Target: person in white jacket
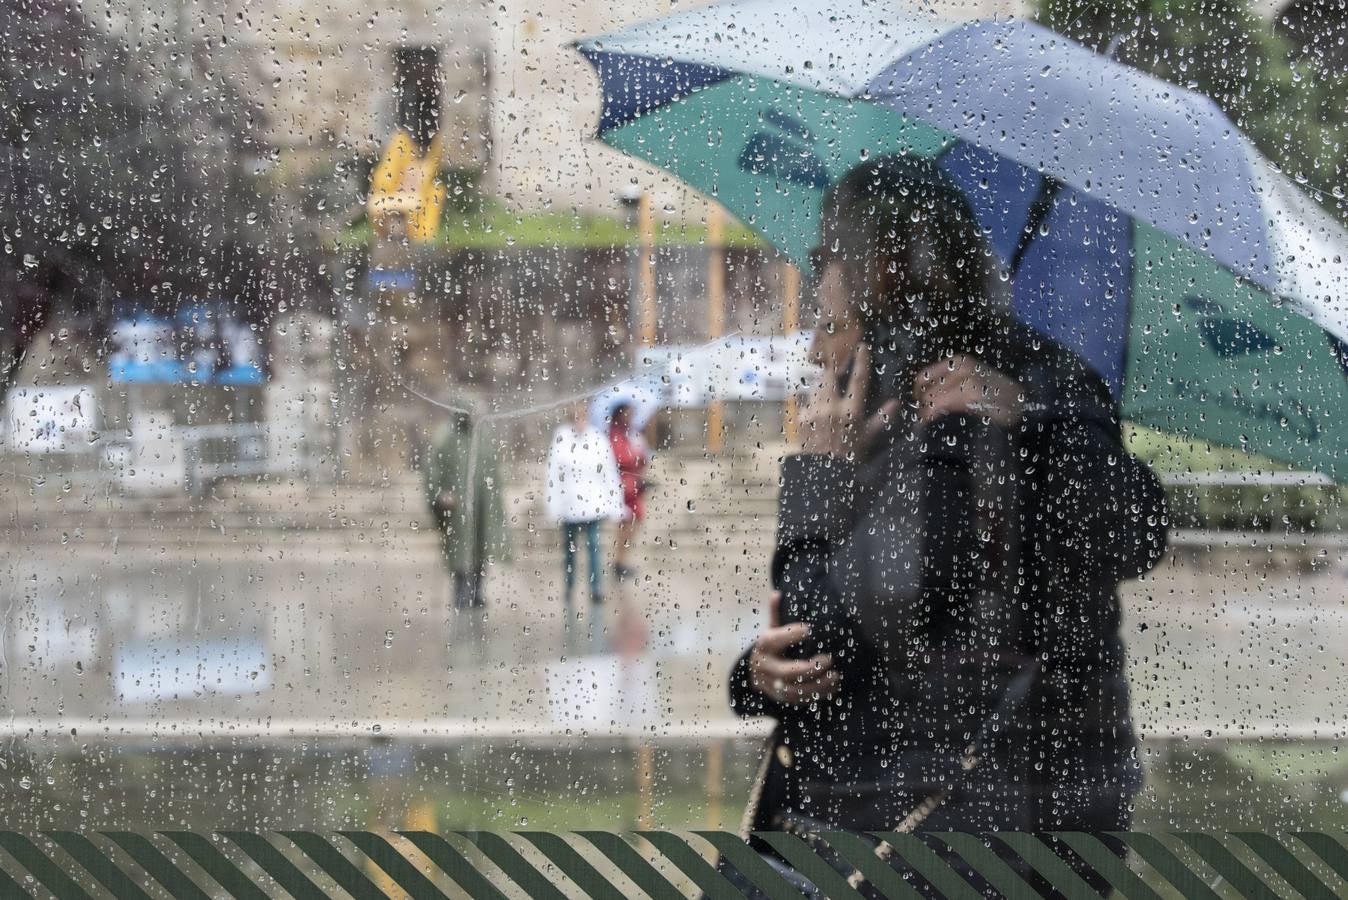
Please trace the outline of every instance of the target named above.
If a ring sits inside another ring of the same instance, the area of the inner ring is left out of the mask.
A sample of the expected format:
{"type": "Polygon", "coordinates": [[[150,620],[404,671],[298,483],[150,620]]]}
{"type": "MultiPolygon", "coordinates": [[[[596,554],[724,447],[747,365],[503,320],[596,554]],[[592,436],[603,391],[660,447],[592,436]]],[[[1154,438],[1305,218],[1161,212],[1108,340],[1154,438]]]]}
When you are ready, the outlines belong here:
{"type": "Polygon", "coordinates": [[[588,422],[586,403],[580,402],[573,407],[571,421],[560,425],[553,434],[547,468],[546,503],[549,516],[561,525],[566,610],[570,621],[577,570],[577,551],[582,539],[586,549],[591,600],[596,607],[603,602],[602,565],[600,560],[599,527],[602,520],[620,518],[623,510],[622,485],[608,435],[588,422]]]}

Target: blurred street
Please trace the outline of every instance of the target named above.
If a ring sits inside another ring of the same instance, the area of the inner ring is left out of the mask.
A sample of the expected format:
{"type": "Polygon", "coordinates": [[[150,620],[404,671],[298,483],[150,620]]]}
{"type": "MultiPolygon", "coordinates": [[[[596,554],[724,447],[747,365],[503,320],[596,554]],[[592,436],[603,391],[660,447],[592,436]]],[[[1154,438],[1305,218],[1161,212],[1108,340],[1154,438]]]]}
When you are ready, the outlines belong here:
{"type": "Polygon", "coordinates": [[[790,896],[1285,896],[1338,897],[1348,880],[1348,706],[1348,11],[1314,0],[951,0],[938,4],[865,0],[463,3],[126,2],[23,1],[0,14],[0,668],[0,896],[465,897],[790,896]]]}
{"type": "MultiPolygon", "coordinates": [[[[674,732],[726,721],[725,673],[762,621],[774,524],[774,450],[716,460],[670,454],[656,458],[650,520],[637,548],[638,576],[599,611],[600,636],[590,640],[588,603],[568,633],[561,597],[556,529],[540,516],[538,471],[518,466],[506,497],[515,550],[511,562],[490,569],[485,616],[449,610],[447,582],[417,484],[406,477],[376,488],[288,485],[225,486],[220,499],[84,497],[77,491],[4,480],[6,561],[4,700],[16,720],[40,719],[56,734],[64,720],[155,721],[168,728],[239,722],[266,733],[270,723],[295,722],[368,731],[403,723],[450,723],[464,734],[514,728],[674,732]],[[621,663],[612,654],[621,603],[634,604],[647,628],[647,650],[621,663]]],[[[1333,534],[1281,543],[1269,535],[1183,532],[1162,568],[1123,590],[1135,714],[1146,734],[1340,733],[1344,725],[1339,699],[1348,687],[1348,652],[1335,637],[1348,623],[1348,548],[1333,534]]]]}

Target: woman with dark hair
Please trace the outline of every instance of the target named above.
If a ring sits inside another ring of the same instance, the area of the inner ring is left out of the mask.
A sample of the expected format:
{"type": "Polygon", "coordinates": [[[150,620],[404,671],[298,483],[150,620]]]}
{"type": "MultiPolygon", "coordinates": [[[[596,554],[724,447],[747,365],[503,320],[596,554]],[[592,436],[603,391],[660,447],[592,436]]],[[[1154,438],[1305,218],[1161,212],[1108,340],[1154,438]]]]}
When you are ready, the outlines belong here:
{"type": "MultiPolygon", "coordinates": [[[[828,192],[814,264],[821,319],[812,350],[824,379],[805,407],[801,451],[784,459],[769,626],[736,664],[730,682],[731,704],[740,715],[768,715],[779,721],[746,820],[748,830],[964,832],[1126,829],[1141,776],[1125,678],[1117,585],[1152,568],[1165,548],[1166,514],[1162,489],[1147,468],[1123,451],[1118,409],[1105,383],[1078,356],[1012,318],[998,265],[958,187],[932,162],[890,155],[858,167],[828,192]]],[[[1080,858],[1061,848],[1064,859],[1101,894],[1109,888],[1080,858]]],[[[993,890],[940,841],[930,844],[986,893],[993,890]]],[[[902,875],[927,895],[936,890],[913,871],[902,875]]]]}

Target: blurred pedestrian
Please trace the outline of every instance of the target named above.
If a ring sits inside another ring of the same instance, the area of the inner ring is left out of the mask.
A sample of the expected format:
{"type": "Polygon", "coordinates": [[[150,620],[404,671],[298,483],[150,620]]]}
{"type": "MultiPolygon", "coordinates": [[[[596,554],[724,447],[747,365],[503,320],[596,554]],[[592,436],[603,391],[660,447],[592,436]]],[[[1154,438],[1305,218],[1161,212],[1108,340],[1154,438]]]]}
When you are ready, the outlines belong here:
{"type": "MultiPolygon", "coordinates": [[[[853,171],[828,192],[815,267],[822,318],[812,347],[824,377],[803,413],[803,445],[783,462],[769,626],[735,665],[730,682],[731,706],[742,715],[769,715],[779,722],[746,822],[750,830],[830,831],[1113,831],[1126,829],[1141,776],[1126,679],[1117,585],[1155,565],[1167,540],[1165,499],[1155,476],[1123,448],[1118,407],[1103,380],[1070,351],[1012,319],[992,254],[963,197],[933,162],[885,156],[853,171]]],[[[970,867],[933,844],[982,893],[996,894],[970,867]]],[[[1101,876],[1068,853],[1094,890],[1110,893],[1101,876]]],[[[911,884],[932,897],[936,889],[910,871],[911,884]]],[[[864,893],[876,890],[853,872],[864,893]]]]}
{"type": "Polygon", "coordinates": [[[439,534],[443,559],[451,576],[450,601],[454,609],[479,609],[484,606],[483,585],[488,564],[505,560],[509,549],[497,455],[488,427],[474,427],[473,417],[468,412],[453,412],[450,418],[433,436],[423,471],[425,496],[439,534]],[[476,432],[476,453],[470,452],[476,432]]]}
{"type": "Polygon", "coordinates": [[[564,584],[564,603],[568,625],[572,619],[574,590],[578,569],[577,552],[583,544],[587,563],[588,587],[592,607],[597,610],[603,601],[603,571],[600,546],[602,521],[619,519],[623,513],[622,488],[619,473],[607,435],[589,422],[586,405],[582,400],[573,406],[570,420],[559,426],[553,433],[547,464],[545,496],[549,516],[560,525],[564,584]]]}
{"type": "Polygon", "coordinates": [[[632,549],[638,532],[645,515],[644,501],[648,486],[645,473],[648,463],[648,453],[645,441],[633,424],[633,406],[625,401],[615,406],[610,414],[609,440],[621,479],[623,511],[619,522],[615,553],[614,572],[620,582],[634,578],[635,570],[630,562],[632,549]]]}

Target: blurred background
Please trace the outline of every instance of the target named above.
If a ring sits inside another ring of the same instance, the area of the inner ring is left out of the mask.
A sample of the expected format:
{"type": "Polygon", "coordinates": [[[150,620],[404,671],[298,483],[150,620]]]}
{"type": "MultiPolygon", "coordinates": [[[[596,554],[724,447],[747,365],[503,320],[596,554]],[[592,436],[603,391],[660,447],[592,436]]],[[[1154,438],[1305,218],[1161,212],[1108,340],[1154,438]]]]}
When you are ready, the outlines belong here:
{"type": "MultiPolygon", "coordinates": [[[[10,828],[112,828],[170,821],[181,827],[735,827],[765,728],[730,718],[725,674],[765,618],[778,463],[789,444],[810,316],[797,271],[757,236],[675,180],[591,140],[598,117],[598,82],[568,41],[669,10],[667,4],[479,3],[112,2],[94,7],[35,0],[0,10],[0,236],[0,574],[0,807],[10,828]],[[614,387],[657,395],[643,435],[650,448],[648,513],[612,602],[586,613],[601,636],[583,647],[567,642],[556,526],[543,510],[548,435],[568,416],[567,399],[614,387]],[[422,480],[433,435],[461,405],[486,415],[511,553],[488,566],[483,614],[456,612],[422,480]]],[[[1176,516],[1173,549],[1159,570],[1124,589],[1135,715],[1144,734],[1149,775],[1137,827],[1341,827],[1348,823],[1348,767],[1340,757],[1348,657],[1348,509],[1344,490],[1309,472],[1132,427],[1130,445],[1164,477],[1176,516]]],[[[1346,220],[1348,12],[1333,2],[1043,2],[912,7],[945,18],[1028,15],[1101,51],[1211,96],[1269,156],[1346,220]],[[1136,38],[1109,47],[1124,24],[1136,38]]]]}

